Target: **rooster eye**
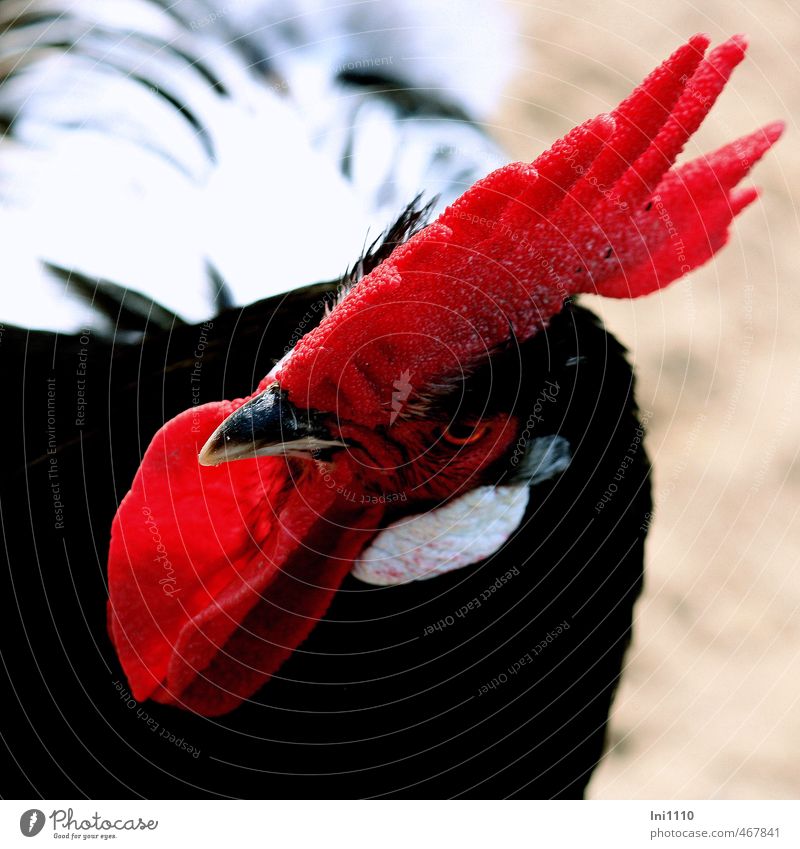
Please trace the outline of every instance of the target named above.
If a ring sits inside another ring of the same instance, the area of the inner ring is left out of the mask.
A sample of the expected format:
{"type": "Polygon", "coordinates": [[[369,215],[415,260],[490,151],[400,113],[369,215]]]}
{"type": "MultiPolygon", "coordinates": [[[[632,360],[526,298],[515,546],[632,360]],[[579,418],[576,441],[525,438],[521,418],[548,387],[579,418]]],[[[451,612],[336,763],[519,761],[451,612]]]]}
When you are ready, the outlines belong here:
{"type": "Polygon", "coordinates": [[[463,446],[476,442],[484,436],[488,429],[488,425],[482,422],[472,425],[454,422],[442,430],[442,439],[452,445],[463,446]]]}

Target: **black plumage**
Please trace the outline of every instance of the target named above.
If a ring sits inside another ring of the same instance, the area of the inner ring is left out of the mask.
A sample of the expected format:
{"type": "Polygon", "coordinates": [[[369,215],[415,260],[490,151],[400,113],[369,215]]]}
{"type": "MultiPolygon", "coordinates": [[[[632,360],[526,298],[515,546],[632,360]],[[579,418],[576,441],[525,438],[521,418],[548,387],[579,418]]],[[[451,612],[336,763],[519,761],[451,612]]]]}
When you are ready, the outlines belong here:
{"type": "Polygon", "coordinates": [[[544,798],[581,796],[602,751],[609,708],[630,637],[632,609],[641,586],[646,519],[650,510],[649,469],[634,401],[632,373],[620,345],[581,307],[569,303],[544,332],[521,347],[523,404],[530,408],[546,380],[560,387],[529,429],[529,438],[557,434],[569,441],[572,458],[565,472],[534,486],[524,525],[494,558],[429,581],[382,589],[348,579],[321,624],[257,697],[228,716],[213,720],[151,703],[133,703],[105,628],[105,564],[111,520],[156,429],[193,403],[246,395],[297,336],[311,329],[337,297],[338,285],[322,284],[222,313],[210,324],[149,328],[139,340],[116,343],[88,334],[71,336],[4,328],[0,352],[7,406],[0,425],[6,460],[0,486],[0,503],[6,567],[3,735],[17,766],[3,775],[3,795],[58,797],[191,797],[516,796],[544,798]]]}

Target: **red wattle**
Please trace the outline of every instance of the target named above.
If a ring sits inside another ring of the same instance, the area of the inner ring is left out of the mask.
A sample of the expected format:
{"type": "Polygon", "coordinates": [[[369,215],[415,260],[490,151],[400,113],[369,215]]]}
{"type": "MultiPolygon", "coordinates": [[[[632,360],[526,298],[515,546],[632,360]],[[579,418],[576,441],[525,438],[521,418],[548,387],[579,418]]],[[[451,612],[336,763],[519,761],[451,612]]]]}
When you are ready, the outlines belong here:
{"type": "Polygon", "coordinates": [[[253,693],[275,672],[324,614],[334,594],[380,520],[380,507],[353,513],[353,506],[336,492],[349,484],[347,467],[339,470],[333,487],[312,463],[272,458],[238,461],[211,468],[198,465],[197,455],[209,434],[236,406],[223,401],[188,410],[165,425],[150,444],[131,489],[120,506],[113,525],[109,559],[109,618],[111,635],[135,697],[179,705],[209,716],[225,712],[253,693]]]}

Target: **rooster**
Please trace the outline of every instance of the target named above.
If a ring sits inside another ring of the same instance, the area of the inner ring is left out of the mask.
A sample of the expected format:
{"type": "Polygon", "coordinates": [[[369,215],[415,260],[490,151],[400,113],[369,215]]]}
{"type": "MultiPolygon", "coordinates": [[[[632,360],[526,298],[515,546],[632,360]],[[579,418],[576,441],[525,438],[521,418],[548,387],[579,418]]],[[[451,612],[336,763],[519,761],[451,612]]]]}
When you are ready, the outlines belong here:
{"type": "Polygon", "coordinates": [[[630,298],[656,291],[709,259],[726,242],[730,222],[758,193],[736,186],[781,133],[777,123],[678,169],[673,163],[745,53],[739,36],[705,54],[708,39],[697,35],[665,61],[615,110],[579,126],[533,162],[503,166],[478,181],[428,225],[432,205],[414,201],[342,278],[298,288],[191,323],[170,309],[70,270],[68,281],[126,334],[121,341],[98,330],[62,334],[5,327],[1,348],[8,398],[18,400],[2,424],[9,465],[0,484],[16,651],[3,653],[10,685],[4,720],[19,770],[11,796],[477,796],[580,797],[602,753],[608,713],[631,633],[633,607],[641,587],[651,490],[632,373],[621,346],[575,298],[583,292],[630,298]]]}

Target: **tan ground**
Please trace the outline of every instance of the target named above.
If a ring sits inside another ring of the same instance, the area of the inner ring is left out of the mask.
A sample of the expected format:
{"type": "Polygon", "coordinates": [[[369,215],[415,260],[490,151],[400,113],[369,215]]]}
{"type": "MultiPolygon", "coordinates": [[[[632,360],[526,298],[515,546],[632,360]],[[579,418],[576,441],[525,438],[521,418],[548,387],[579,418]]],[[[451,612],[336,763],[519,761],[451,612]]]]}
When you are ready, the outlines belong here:
{"type": "Polygon", "coordinates": [[[687,2],[562,2],[510,4],[519,17],[524,46],[517,79],[504,103],[496,131],[517,158],[531,158],[576,123],[615,104],[687,35],[703,30],[717,40],[740,30],[751,36],[751,51],[688,153],[696,156],[777,117],[788,121],[788,134],[753,176],[765,194],[737,223],[731,243],[716,261],[660,295],[635,302],[595,303],[613,330],[630,347],[638,370],[640,406],[653,412],[648,443],[654,461],[657,516],[649,538],[647,594],[637,609],[637,636],[613,718],[612,749],[590,787],[594,798],[797,798],[800,794],[800,569],[800,467],[797,435],[800,429],[800,245],[796,204],[800,187],[800,160],[795,120],[800,114],[800,6],[782,0],[687,2]]]}

